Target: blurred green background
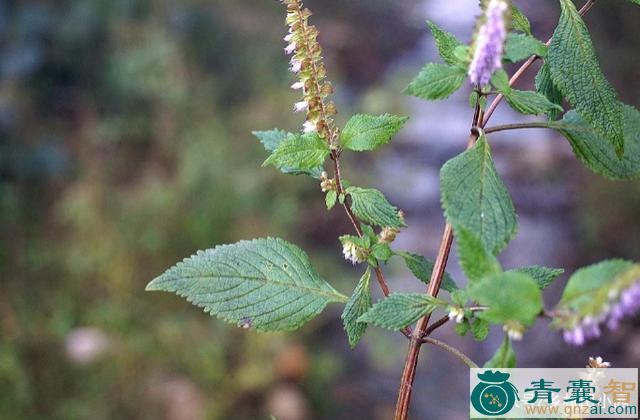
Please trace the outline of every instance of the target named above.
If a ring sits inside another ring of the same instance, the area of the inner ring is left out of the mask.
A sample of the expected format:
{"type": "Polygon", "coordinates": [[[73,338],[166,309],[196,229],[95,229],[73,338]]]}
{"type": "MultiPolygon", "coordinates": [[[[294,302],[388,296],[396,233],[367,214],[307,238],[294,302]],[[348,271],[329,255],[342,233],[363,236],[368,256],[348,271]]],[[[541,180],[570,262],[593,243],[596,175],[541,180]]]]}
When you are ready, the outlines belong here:
{"type": "MultiPolygon", "coordinates": [[[[277,127],[295,131],[302,121],[290,111],[297,94],[287,88],[292,81],[283,52],[283,9],[275,0],[1,0],[0,9],[0,419],[258,419],[277,413],[280,419],[319,418],[390,418],[405,345],[400,337],[373,329],[363,348],[351,353],[341,330],[339,307],[332,307],[298,333],[261,335],[241,330],[211,318],[178,297],[143,291],[145,284],[168,267],[198,249],[258,236],[279,235],[306,248],[321,274],[345,294],[351,290],[359,274],[341,260],[336,234],[350,232],[347,222],[339,212],[326,214],[316,181],[259,168],[266,155],[250,130],[277,127]]],[[[350,111],[412,113],[412,106],[398,93],[427,57],[419,55],[423,42],[431,42],[423,22],[433,1],[353,0],[308,0],[327,55],[329,75],[337,86],[337,101],[342,121],[350,111]]],[[[562,207],[561,222],[571,227],[569,268],[611,255],[638,259],[640,192],[637,183],[613,184],[598,180],[580,166],[559,161],[540,175],[555,183],[568,183],[569,207],[562,207]]],[[[638,11],[613,0],[594,14],[599,21],[594,36],[607,72],[627,103],[639,106],[638,11]]],[[[386,154],[350,160],[349,178],[366,183],[384,176],[386,154]]],[[[442,229],[437,198],[422,207],[403,206],[419,227],[425,210],[433,233],[442,229]]],[[[549,35],[557,15],[557,5],[546,1],[533,23],[541,37],[549,35]]],[[[417,141],[438,141],[410,131],[391,157],[409,153],[417,141]]],[[[464,140],[457,139],[435,163],[425,158],[432,170],[459,150],[464,140]]],[[[474,0],[464,1],[472,18],[474,0]]],[[[466,387],[466,375],[457,379],[466,387]]],[[[401,271],[391,266],[390,276],[401,271]]]]}

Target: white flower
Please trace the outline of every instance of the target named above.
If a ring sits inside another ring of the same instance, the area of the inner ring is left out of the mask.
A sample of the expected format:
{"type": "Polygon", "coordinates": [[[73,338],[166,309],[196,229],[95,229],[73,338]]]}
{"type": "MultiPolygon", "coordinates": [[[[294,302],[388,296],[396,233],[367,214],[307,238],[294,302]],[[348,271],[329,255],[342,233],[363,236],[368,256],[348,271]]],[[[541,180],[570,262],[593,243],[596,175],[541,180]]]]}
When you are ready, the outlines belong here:
{"type": "Polygon", "coordinates": [[[302,128],[304,133],[316,132],[316,124],[310,121],[305,121],[302,128]]]}
{"type": "Polygon", "coordinates": [[[351,241],[348,241],[343,244],[343,254],[346,260],[350,261],[354,264],[362,262],[360,258],[360,253],[357,246],[351,241]]]}
{"type": "Polygon", "coordinates": [[[503,331],[505,331],[509,337],[511,339],[515,341],[521,341],[524,333],[524,328],[519,322],[511,321],[507,321],[503,327],[503,331]]]}
{"type": "Polygon", "coordinates": [[[292,42],[284,48],[284,52],[288,55],[294,52],[296,48],[296,42],[292,42]]]}
{"type": "Polygon", "coordinates": [[[290,70],[291,72],[296,73],[300,72],[302,66],[302,62],[298,60],[294,59],[291,60],[290,70]]]}
{"type": "Polygon", "coordinates": [[[291,85],[291,87],[292,89],[297,90],[302,89],[304,87],[304,83],[300,81],[298,81],[291,85]]]}
{"type": "Polygon", "coordinates": [[[455,322],[459,324],[463,322],[465,316],[463,308],[457,307],[450,307],[450,310],[448,316],[450,320],[455,320],[455,322]]]}
{"type": "Polygon", "coordinates": [[[293,38],[294,34],[292,33],[290,33],[283,38],[285,42],[290,43],[293,38]]]}
{"type": "Polygon", "coordinates": [[[585,367],[590,368],[608,368],[612,365],[608,362],[604,361],[602,357],[598,356],[599,357],[589,357],[589,361],[587,366],[585,367]]]}
{"type": "Polygon", "coordinates": [[[299,101],[301,102],[296,102],[294,105],[294,112],[302,112],[307,110],[309,106],[309,104],[305,101],[299,101]]]}

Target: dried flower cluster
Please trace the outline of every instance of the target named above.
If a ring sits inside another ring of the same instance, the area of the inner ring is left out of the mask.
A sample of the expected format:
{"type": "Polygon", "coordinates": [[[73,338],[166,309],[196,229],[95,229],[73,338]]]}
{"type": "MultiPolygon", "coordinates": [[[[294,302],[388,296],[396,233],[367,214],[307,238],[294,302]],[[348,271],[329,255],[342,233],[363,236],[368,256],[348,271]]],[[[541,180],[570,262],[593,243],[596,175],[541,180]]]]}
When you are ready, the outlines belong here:
{"type": "Polygon", "coordinates": [[[623,318],[632,316],[640,311],[640,279],[634,279],[630,282],[623,280],[622,284],[612,286],[607,295],[604,303],[599,304],[597,308],[591,311],[587,315],[573,319],[573,326],[564,330],[563,337],[568,344],[579,346],[583,344],[588,340],[598,338],[601,334],[601,325],[605,325],[610,329],[616,329],[623,318]]]}
{"type": "Polygon", "coordinates": [[[506,0],[490,0],[483,15],[481,24],[476,34],[474,54],[469,69],[469,75],[471,83],[480,86],[484,86],[488,84],[494,72],[498,69],[502,67],[502,58],[507,32],[507,26],[506,22],[509,9],[509,5],[506,0]]]}
{"type": "Polygon", "coordinates": [[[308,19],[312,14],[310,10],[303,7],[302,2],[298,0],[282,0],[283,4],[287,7],[287,13],[286,22],[289,27],[289,32],[284,38],[287,45],[284,49],[285,53],[292,56],[290,63],[290,70],[298,76],[299,80],[292,85],[293,89],[302,91],[302,100],[294,104],[294,112],[306,112],[306,120],[302,127],[304,132],[316,132],[331,145],[335,147],[337,140],[337,130],[331,117],[337,113],[334,102],[327,102],[327,97],[334,92],[330,83],[326,79],[326,71],[323,63],[322,50],[317,40],[318,32],[315,26],[308,24],[308,19]]]}

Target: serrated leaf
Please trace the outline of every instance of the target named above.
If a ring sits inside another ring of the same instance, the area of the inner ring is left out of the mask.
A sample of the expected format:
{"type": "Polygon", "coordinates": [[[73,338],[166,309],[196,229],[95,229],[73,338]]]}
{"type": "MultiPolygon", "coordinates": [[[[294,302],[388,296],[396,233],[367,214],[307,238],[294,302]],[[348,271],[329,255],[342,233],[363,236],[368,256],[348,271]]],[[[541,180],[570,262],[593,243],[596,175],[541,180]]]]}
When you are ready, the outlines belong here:
{"type": "Polygon", "coordinates": [[[455,65],[460,64],[460,60],[455,56],[454,52],[457,47],[463,45],[454,35],[442,29],[437,25],[430,21],[426,21],[429,27],[441,57],[447,64],[455,65]]]}
{"type": "Polygon", "coordinates": [[[559,130],[569,141],[575,154],[582,163],[597,174],[613,180],[634,179],[640,178],[640,112],[633,107],[624,105],[624,113],[625,153],[623,157],[619,158],[613,146],[597,133],[574,111],[568,111],[562,121],[570,124],[564,128],[559,130]]]}
{"type": "Polygon", "coordinates": [[[459,89],[462,85],[466,77],[466,71],[459,67],[446,64],[428,63],[423,68],[415,79],[409,85],[404,92],[405,94],[412,95],[425,100],[434,100],[446,98],[459,89]]]}
{"type": "Polygon", "coordinates": [[[502,69],[497,69],[494,73],[491,78],[491,83],[498,91],[502,93],[506,93],[510,91],[511,87],[509,82],[509,78],[506,72],[502,69]]]}
{"type": "Polygon", "coordinates": [[[545,57],[548,53],[548,49],[546,45],[532,36],[525,34],[509,33],[506,40],[504,58],[508,62],[514,63],[525,60],[534,55],[541,57],[545,57]]]}
{"type": "Polygon", "coordinates": [[[486,368],[516,368],[516,356],[513,350],[511,341],[506,334],[500,347],[496,351],[492,358],[485,363],[483,367],[486,368]]]}
{"type": "MultiPolygon", "coordinates": [[[[420,255],[407,252],[399,252],[396,254],[403,258],[407,267],[414,275],[417,278],[427,285],[429,284],[434,266],[434,262],[420,255]]],[[[457,290],[458,288],[453,279],[448,272],[445,271],[441,284],[441,288],[451,293],[457,290]]]]}
{"type": "MultiPolygon", "coordinates": [[[[561,106],[562,104],[563,98],[561,93],[553,83],[547,62],[540,69],[535,78],[535,83],[536,91],[544,96],[552,103],[561,106]]],[[[550,120],[555,120],[560,116],[560,111],[555,108],[547,112],[550,120]]]]}
{"type": "Polygon", "coordinates": [[[562,11],[559,23],[554,33],[552,42],[548,56],[548,62],[554,83],[586,122],[590,124],[600,135],[611,143],[615,149],[618,156],[622,156],[624,152],[624,121],[622,105],[618,101],[616,93],[601,71],[598,62],[587,28],[571,0],[560,0],[562,11]]]}
{"type": "Polygon", "coordinates": [[[524,13],[517,7],[511,3],[512,25],[513,29],[524,33],[530,35],[532,35],[530,22],[524,13]]]}
{"type": "Polygon", "coordinates": [[[539,266],[531,266],[527,267],[524,267],[512,270],[509,270],[509,272],[515,272],[522,273],[528,275],[533,278],[536,282],[540,290],[544,289],[549,285],[559,276],[564,273],[564,269],[550,268],[539,266]]]}
{"type": "Polygon", "coordinates": [[[367,189],[356,187],[349,187],[346,191],[352,199],[351,208],[354,213],[358,218],[366,223],[382,227],[404,227],[405,225],[398,213],[398,209],[390,204],[380,191],[373,189],[367,189]]]}
{"type": "Polygon", "coordinates": [[[399,330],[415,322],[422,317],[432,312],[439,307],[445,306],[446,302],[424,294],[412,293],[393,293],[377,303],[368,311],[359,318],[357,322],[365,322],[393,330],[399,330]]]}
{"type": "MultiPolygon", "coordinates": [[[[260,131],[253,131],[252,134],[258,138],[268,152],[272,153],[278,149],[282,142],[300,135],[291,133],[278,129],[272,129],[274,130],[260,131]]],[[[313,177],[319,179],[323,169],[321,164],[320,164],[310,169],[305,169],[293,166],[289,167],[284,166],[279,168],[284,174],[299,175],[308,175],[313,177]]]]}
{"type": "Polygon", "coordinates": [[[388,244],[384,243],[378,243],[373,245],[371,249],[373,257],[379,261],[386,262],[390,259],[393,254],[388,244]]]}
{"type": "Polygon", "coordinates": [[[281,239],[262,238],[225,245],[199,252],[174,266],[148,284],[146,290],[173,292],[202,308],[207,312],[231,323],[264,331],[279,331],[296,329],[320,313],[329,302],[344,302],[348,299],[338,292],[321,278],[313,268],[306,254],[300,248],[281,239]]]}
{"type": "Polygon", "coordinates": [[[460,264],[464,272],[471,282],[478,281],[484,277],[491,275],[502,273],[501,265],[492,253],[488,252],[481,240],[469,230],[460,227],[456,232],[458,253],[460,260],[460,264]]]}
{"type": "Polygon", "coordinates": [[[380,146],[389,142],[392,137],[404,126],[409,117],[403,117],[387,114],[376,116],[359,114],[350,118],[343,131],[341,137],[342,146],[346,149],[357,151],[367,151],[374,150],[380,146]]]}
{"type": "Polygon", "coordinates": [[[471,327],[471,326],[466,318],[462,323],[456,323],[454,329],[457,334],[461,336],[465,336],[469,331],[471,327]]]}
{"type": "Polygon", "coordinates": [[[470,328],[475,341],[484,341],[487,337],[489,333],[490,328],[490,324],[484,320],[479,318],[475,318],[471,324],[470,328]]]}
{"type": "Polygon", "coordinates": [[[447,162],[441,170],[441,185],[442,203],[447,220],[457,230],[461,227],[470,231],[480,238],[488,250],[494,254],[502,250],[515,234],[517,229],[516,214],[509,193],[497,174],[486,139],[483,135],[473,147],[447,162]]]}
{"type": "Polygon", "coordinates": [[[563,292],[558,306],[564,308],[577,309],[586,304],[592,303],[595,293],[606,287],[607,294],[610,290],[609,286],[620,276],[633,270],[633,273],[640,275],[640,265],[627,261],[619,259],[609,260],[583,268],[575,272],[570,278],[563,292]]]}
{"type": "Polygon", "coordinates": [[[335,206],[337,199],[338,196],[337,191],[333,190],[329,190],[326,194],[325,199],[326,206],[328,210],[330,210],[335,206]]]}
{"type": "Polygon", "coordinates": [[[282,141],[267,160],[266,159],[262,166],[273,165],[279,168],[293,168],[303,170],[308,170],[316,167],[322,165],[329,153],[329,148],[326,142],[316,133],[308,133],[306,134],[289,136],[282,141]]]}
{"type": "Polygon", "coordinates": [[[481,305],[488,306],[487,310],[477,312],[475,316],[495,324],[502,324],[508,321],[514,321],[526,326],[532,325],[543,308],[542,303],[541,293],[534,279],[525,274],[512,272],[505,273],[489,276],[468,286],[470,298],[481,305]]]}
{"type": "Polygon", "coordinates": [[[534,91],[524,91],[513,89],[509,89],[508,91],[504,92],[505,98],[509,105],[516,111],[525,115],[535,115],[556,111],[560,112],[563,111],[562,107],[549,101],[545,96],[534,91]]]}
{"type": "Polygon", "coordinates": [[[355,348],[367,329],[368,323],[357,322],[358,318],[369,310],[372,305],[370,286],[370,280],[371,274],[370,269],[369,266],[359,281],[353,293],[349,299],[345,307],[341,317],[343,321],[344,328],[347,334],[350,347],[355,348]]]}

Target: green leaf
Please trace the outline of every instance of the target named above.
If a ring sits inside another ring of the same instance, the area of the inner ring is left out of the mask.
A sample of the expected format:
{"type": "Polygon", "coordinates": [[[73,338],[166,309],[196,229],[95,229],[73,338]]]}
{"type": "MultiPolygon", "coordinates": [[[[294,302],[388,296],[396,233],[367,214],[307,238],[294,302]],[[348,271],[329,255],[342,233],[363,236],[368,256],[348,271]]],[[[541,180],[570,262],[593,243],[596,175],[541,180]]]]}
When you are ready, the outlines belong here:
{"type": "Polygon", "coordinates": [[[472,148],[447,162],[441,170],[441,182],[442,202],[447,220],[457,231],[461,227],[467,229],[476,235],[480,237],[486,248],[495,254],[502,250],[515,234],[517,229],[516,214],[509,193],[497,174],[486,139],[483,135],[472,148]]]}
{"type": "Polygon", "coordinates": [[[491,275],[498,274],[502,272],[500,264],[493,254],[487,251],[483,243],[478,237],[468,230],[460,227],[456,232],[458,253],[460,260],[460,264],[463,270],[471,282],[478,281],[484,277],[491,275]]]}
{"type": "Polygon", "coordinates": [[[357,151],[367,151],[374,150],[380,146],[389,142],[392,137],[402,128],[409,118],[386,114],[378,116],[366,115],[354,115],[347,123],[342,133],[341,138],[342,146],[346,149],[357,151]]]}
{"type": "Polygon", "coordinates": [[[640,5],[640,0],[628,0],[635,4],[640,5]]]}
{"type": "Polygon", "coordinates": [[[548,61],[554,83],[577,111],[600,135],[611,143],[615,149],[618,156],[622,156],[624,152],[624,130],[623,109],[614,90],[601,71],[587,28],[571,0],[560,0],[562,11],[559,23],[553,35],[553,39],[548,56],[548,61]]]}
{"type": "Polygon", "coordinates": [[[350,196],[352,201],[351,208],[355,215],[364,222],[382,227],[404,227],[405,225],[398,213],[398,209],[390,204],[379,190],[371,189],[365,189],[357,187],[349,187],[346,191],[350,196]]]}
{"type": "Polygon", "coordinates": [[[366,323],[357,322],[358,318],[369,310],[372,305],[370,286],[370,282],[371,272],[369,266],[359,281],[353,293],[349,299],[345,307],[341,317],[343,321],[344,328],[347,334],[350,346],[354,348],[363,336],[368,326],[366,323]]]}
{"type": "Polygon", "coordinates": [[[513,350],[511,341],[507,335],[505,335],[503,342],[489,361],[486,362],[483,367],[486,368],[516,368],[516,356],[513,350]]]}
{"type": "Polygon", "coordinates": [[[296,329],[320,313],[329,302],[346,302],[347,298],[338,292],[321,278],[312,267],[306,254],[299,248],[281,239],[263,238],[220,246],[204,251],[185,259],[148,284],[146,290],[174,292],[211,314],[238,325],[264,331],[279,331],[296,329]]]}
{"type": "Polygon", "coordinates": [[[272,129],[274,130],[260,131],[253,131],[252,134],[257,137],[267,151],[272,152],[276,150],[282,141],[290,137],[295,135],[279,129],[272,129]]]}
{"type": "Polygon", "coordinates": [[[372,246],[372,254],[374,258],[380,261],[385,262],[389,260],[393,254],[391,249],[388,244],[384,243],[377,243],[372,246]]]}
{"type": "Polygon", "coordinates": [[[475,316],[495,324],[502,324],[508,321],[515,321],[525,326],[532,325],[543,308],[542,303],[541,292],[535,280],[526,274],[510,272],[489,276],[469,286],[470,298],[481,305],[488,306],[487,310],[477,312],[475,316]]]}
{"type": "Polygon", "coordinates": [[[533,278],[536,282],[540,290],[544,289],[549,285],[559,276],[564,273],[564,269],[550,268],[539,266],[531,266],[527,267],[524,267],[517,269],[507,271],[512,272],[522,273],[528,275],[533,278]]]}
{"type": "Polygon", "coordinates": [[[509,105],[518,112],[525,115],[536,115],[556,111],[560,112],[564,110],[562,107],[549,101],[545,96],[534,91],[523,91],[514,89],[510,89],[503,93],[509,105]]]}
{"type": "Polygon", "coordinates": [[[507,37],[505,48],[504,60],[514,63],[525,60],[534,55],[544,57],[548,54],[548,49],[546,45],[532,36],[524,34],[510,33],[507,37]]]}
{"type": "MultiPolygon", "coordinates": [[[[548,65],[546,62],[540,69],[535,78],[535,83],[536,91],[546,97],[550,102],[559,106],[562,106],[563,97],[561,93],[553,83],[548,65]]],[[[560,111],[555,108],[547,112],[550,120],[555,120],[560,116],[560,111]]]]}
{"type": "Polygon", "coordinates": [[[466,77],[466,71],[460,67],[444,64],[428,63],[423,68],[415,79],[409,85],[405,90],[404,94],[412,95],[425,100],[434,100],[446,98],[459,89],[462,85],[466,77]]]}
{"type": "Polygon", "coordinates": [[[512,25],[513,29],[524,33],[530,35],[532,35],[530,22],[524,13],[512,3],[511,5],[512,19],[512,25]]]}
{"type": "Polygon", "coordinates": [[[432,312],[439,307],[444,307],[447,303],[438,299],[424,294],[414,293],[394,293],[383,299],[377,303],[368,311],[359,318],[357,322],[363,322],[370,323],[385,328],[393,330],[399,330],[415,322],[422,317],[432,312]]]}
{"type": "Polygon", "coordinates": [[[437,25],[430,21],[426,21],[431,31],[440,55],[445,62],[452,65],[460,64],[459,60],[454,53],[455,49],[463,44],[452,34],[443,30],[437,25]]]}
{"type": "Polygon", "coordinates": [[[489,333],[490,328],[490,324],[486,321],[479,318],[473,320],[470,326],[471,331],[475,341],[484,341],[487,337],[489,333]]]}
{"type": "Polygon", "coordinates": [[[499,92],[504,93],[511,91],[511,87],[509,82],[509,78],[506,72],[502,69],[499,69],[492,75],[491,82],[493,85],[499,92]]]}
{"type": "Polygon", "coordinates": [[[338,196],[337,191],[333,190],[329,190],[326,194],[325,199],[326,206],[328,210],[330,210],[335,206],[337,199],[338,196]]]}
{"type": "Polygon", "coordinates": [[[322,165],[329,153],[329,148],[326,142],[316,133],[308,133],[303,135],[293,135],[286,138],[281,142],[269,158],[263,164],[262,166],[273,165],[280,169],[310,170],[322,165]]]}
{"type": "MultiPolygon", "coordinates": [[[[397,252],[396,254],[400,256],[404,259],[405,263],[409,269],[414,275],[417,278],[427,285],[429,284],[434,266],[434,262],[420,255],[407,252],[397,252]]],[[[454,292],[458,287],[450,274],[445,271],[441,284],[441,288],[450,293],[454,292]]]]}
{"type": "Polygon", "coordinates": [[[571,276],[565,288],[558,306],[564,308],[577,309],[584,305],[589,305],[594,299],[594,295],[599,291],[604,289],[607,294],[610,290],[610,286],[621,276],[631,272],[631,274],[640,275],[640,265],[628,261],[617,259],[606,261],[580,269],[571,276]]]}
{"type": "Polygon", "coordinates": [[[469,331],[471,327],[471,326],[467,319],[463,319],[465,320],[461,323],[456,323],[454,329],[457,334],[461,336],[465,336],[469,331]]]}
{"type": "Polygon", "coordinates": [[[586,122],[574,111],[569,111],[562,121],[570,124],[560,131],[569,141],[575,154],[582,163],[596,173],[609,179],[615,180],[634,179],[640,178],[640,112],[633,107],[624,105],[624,112],[625,152],[623,158],[619,158],[613,146],[601,136],[592,130],[586,122]]]}

